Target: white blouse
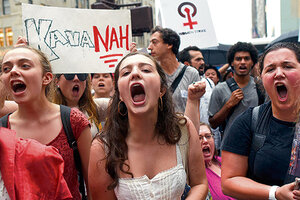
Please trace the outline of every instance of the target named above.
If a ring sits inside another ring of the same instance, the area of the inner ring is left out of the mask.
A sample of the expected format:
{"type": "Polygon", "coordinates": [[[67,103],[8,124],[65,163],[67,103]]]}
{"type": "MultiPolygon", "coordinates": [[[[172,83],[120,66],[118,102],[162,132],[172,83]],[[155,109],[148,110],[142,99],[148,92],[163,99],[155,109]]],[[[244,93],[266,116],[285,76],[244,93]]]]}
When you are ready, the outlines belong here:
{"type": "Polygon", "coordinates": [[[162,171],[156,175],[151,179],[150,179],[145,175],[141,177],[135,178],[119,178],[119,182],[118,186],[114,190],[115,194],[118,200],[147,200],[151,199],[160,200],[173,200],[178,199],[180,200],[185,188],[186,182],[186,173],[182,163],[182,160],[178,144],[176,145],[176,149],[177,165],[167,170],[162,171]]]}

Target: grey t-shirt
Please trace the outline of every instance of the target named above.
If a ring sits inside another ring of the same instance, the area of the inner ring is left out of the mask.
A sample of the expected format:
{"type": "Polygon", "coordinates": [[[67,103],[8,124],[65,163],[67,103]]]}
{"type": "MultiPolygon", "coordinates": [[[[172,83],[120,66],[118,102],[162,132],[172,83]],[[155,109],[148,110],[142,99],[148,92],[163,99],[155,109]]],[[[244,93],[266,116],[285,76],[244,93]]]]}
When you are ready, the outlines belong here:
{"type": "MultiPolygon", "coordinates": [[[[199,74],[197,70],[195,68],[191,67],[188,66],[180,82],[177,87],[172,96],[174,107],[176,112],[179,112],[184,113],[188,95],[188,86],[194,82],[196,82],[200,80],[199,74]]],[[[184,64],[180,63],[180,64],[176,71],[171,75],[166,74],[168,87],[170,87],[173,82],[181,71],[184,66],[184,64]]]]}
{"type": "MultiPolygon", "coordinates": [[[[240,114],[246,110],[250,107],[253,107],[258,105],[258,97],[256,89],[256,85],[253,78],[251,76],[248,85],[243,88],[242,89],[244,96],[244,98],[235,106],[234,110],[230,116],[230,117],[226,119],[226,126],[224,132],[224,137],[222,138],[225,138],[229,129],[232,124],[233,120],[240,114]]],[[[212,117],[213,116],[222,108],[229,99],[232,93],[226,82],[220,82],[215,88],[212,93],[209,105],[208,111],[208,115],[212,117]]]]}

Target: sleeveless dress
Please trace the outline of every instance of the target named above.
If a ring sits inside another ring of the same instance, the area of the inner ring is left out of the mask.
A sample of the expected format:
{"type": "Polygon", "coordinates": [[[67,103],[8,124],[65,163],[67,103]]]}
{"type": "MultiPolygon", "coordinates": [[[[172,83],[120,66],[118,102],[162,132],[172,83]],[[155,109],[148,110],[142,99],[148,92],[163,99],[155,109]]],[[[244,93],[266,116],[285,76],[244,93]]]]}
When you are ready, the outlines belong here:
{"type": "Polygon", "coordinates": [[[167,170],[162,171],[156,175],[150,180],[146,175],[140,177],[134,178],[119,178],[119,182],[118,186],[114,190],[115,194],[118,200],[148,200],[152,199],[159,200],[172,200],[181,199],[181,195],[183,194],[185,188],[186,182],[186,173],[182,163],[182,159],[178,144],[176,144],[176,149],[177,165],[167,170]]]}

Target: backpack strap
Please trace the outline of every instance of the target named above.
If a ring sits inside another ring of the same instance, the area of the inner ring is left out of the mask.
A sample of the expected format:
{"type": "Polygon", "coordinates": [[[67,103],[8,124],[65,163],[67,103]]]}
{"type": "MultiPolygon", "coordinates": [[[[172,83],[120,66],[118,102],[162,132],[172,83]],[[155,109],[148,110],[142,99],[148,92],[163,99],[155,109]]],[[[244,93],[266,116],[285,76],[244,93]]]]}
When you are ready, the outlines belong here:
{"type": "Polygon", "coordinates": [[[258,97],[258,105],[260,105],[264,103],[265,101],[265,94],[261,88],[262,87],[261,84],[257,83],[256,84],[256,89],[258,97]]]}
{"type": "MultiPolygon", "coordinates": [[[[237,105],[233,106],[235,107],[232,107],[224,122],[219,126],[219,130],[221,134],[222,139],[223,139],[224,133],[227,123],[227,121],[228,121],[230,117],[233,113],[237,105]]],[[[226,82],[227,85],[231,91],[232,92],[238,89],[240,89],[240,88],[234,79],[235,78],[229,78],[231,79],[227,79],[226,82]]]]}
{"type": "Polygon", "coordinates": [[[69,146],[70,146],[71,149],[72,147],[74,159],[76,168],[78,172],[79,178],[79,184],[80,182],[79,189],[80,190],[82,197],[82,199],[86,199],[85,190],[84,179],[82,171],[81,160],[78,148],[77,142],[74,136],[71,125],[70,118],[71,108],[63,105],[60,105],[60,108],[61,118],[64,130],[66,134],[69,146]]]}
{"type": "Polygon", "coordinates": [[[207,79],[209,78],[205,78],[209,84],[210,88],[214,88],[213,87],[211,83],[210,80],[207,79]]]}
{"type": "Polygon", "coordinates": [[[256,126],[257,128],[257,123],[259,111],[260,106],[257,106],[253,108],[252,112],[252,116],[251,129],[252,133],[256,132],[255,131],[256,126]]]}
{"type": "Polygon", "coordinates": [[[170,89],[173,94],[176,89],[184,74],[187,67],[185,64],[184,66],[179,74],[173,82],[170,88],[170,89]]]}
{"type": "Polygon", "coordinates": [[[269,102],[267,106],[264,108],[261,106],[254,107],[252,111],[252,118],[251,127],[251,131],[253,134],[252,139],[252,143],[251,147],[254,151],[256,153],[264,144],[266,138],[268,134],[268,130],[267,126],[268,126],[270,120],[270,116],[272,115],[271,103],[269,102]]]}
{"type": "Polygon", "coordinates": [[[240,88],[234,79],[235,78],[229,78],[231,79],[227,79],[226,82],[231,91],[232,92],[238,89],[240,89],[240,88]]]}
{"type": "Polygon", "coordinates": [[[7,114],[4,116],[0,118],[0,126],[6,128],[8,128],[8,116],[12,113],[8,113],[10,114],[7,114]]]}
{"type": "Polygon", "coordinates": [[[189,176],[188,159],[189,141],[189,137],[188,130],[186,125],[182,125],[184,126],[180,126],[181,133],[181,137],[178,143],[178,144],[180,151],[183,163],[183,168],[184,166],[187,176],[187,185],[189,182],[189,176]]]}

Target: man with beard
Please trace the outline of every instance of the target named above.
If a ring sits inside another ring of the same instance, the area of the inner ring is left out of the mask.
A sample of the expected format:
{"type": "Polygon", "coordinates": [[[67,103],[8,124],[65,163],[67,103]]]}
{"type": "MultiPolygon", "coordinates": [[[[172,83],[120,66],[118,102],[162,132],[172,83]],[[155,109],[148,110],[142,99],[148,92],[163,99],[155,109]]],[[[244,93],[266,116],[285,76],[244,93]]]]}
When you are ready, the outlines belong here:
{"type": "Polygon", "coordinates": [[[209,104],[208,112],[209,116],[209,122],[212,128],[216,128],[219,127],[222,132],[222,139],[227,136],[230,127],[234,119],[241,113],[251,106],[257,106],[259,102],[258,94],[256,88],[256,84],[254,81],[253,77],[250,76],[250,72],[254,65],[257,61],[258,57],[257,49],[250,43],[238,42],[231,47],[228,52],[227,57],[228,62],[231,66],[234,72],[234,76],[230,80],[232,81],[226,82],[222,82],[217,85],[213,91],[211,97],[209,104]]]}
{"type": "Polygon", "coordinates": [[[178,56],[178,60],[184,64],[188,66],[192,66],[197,69],[201,78],[204,76],[205,61],[200,49],[196,46],[190,46],[183,49],[183,50],[179,52],[178,56]]]}
{"type": "Polygon", "coordinates": [[[206,84],[205,93],[201,98],[200,103],[200,121],[202,122],[209,123],[208,118],[208,106],[212,92],[215,86],[213,81],[211,79],[207,78],[204,77],[205,62],[202,54],[199,48],[195,46],[190,46],[183,49],[183,50],[178,53],[178,60],[182,63],[188,66],[191,66],[198,70],[200,78],[204,80],[206,84]]]}

